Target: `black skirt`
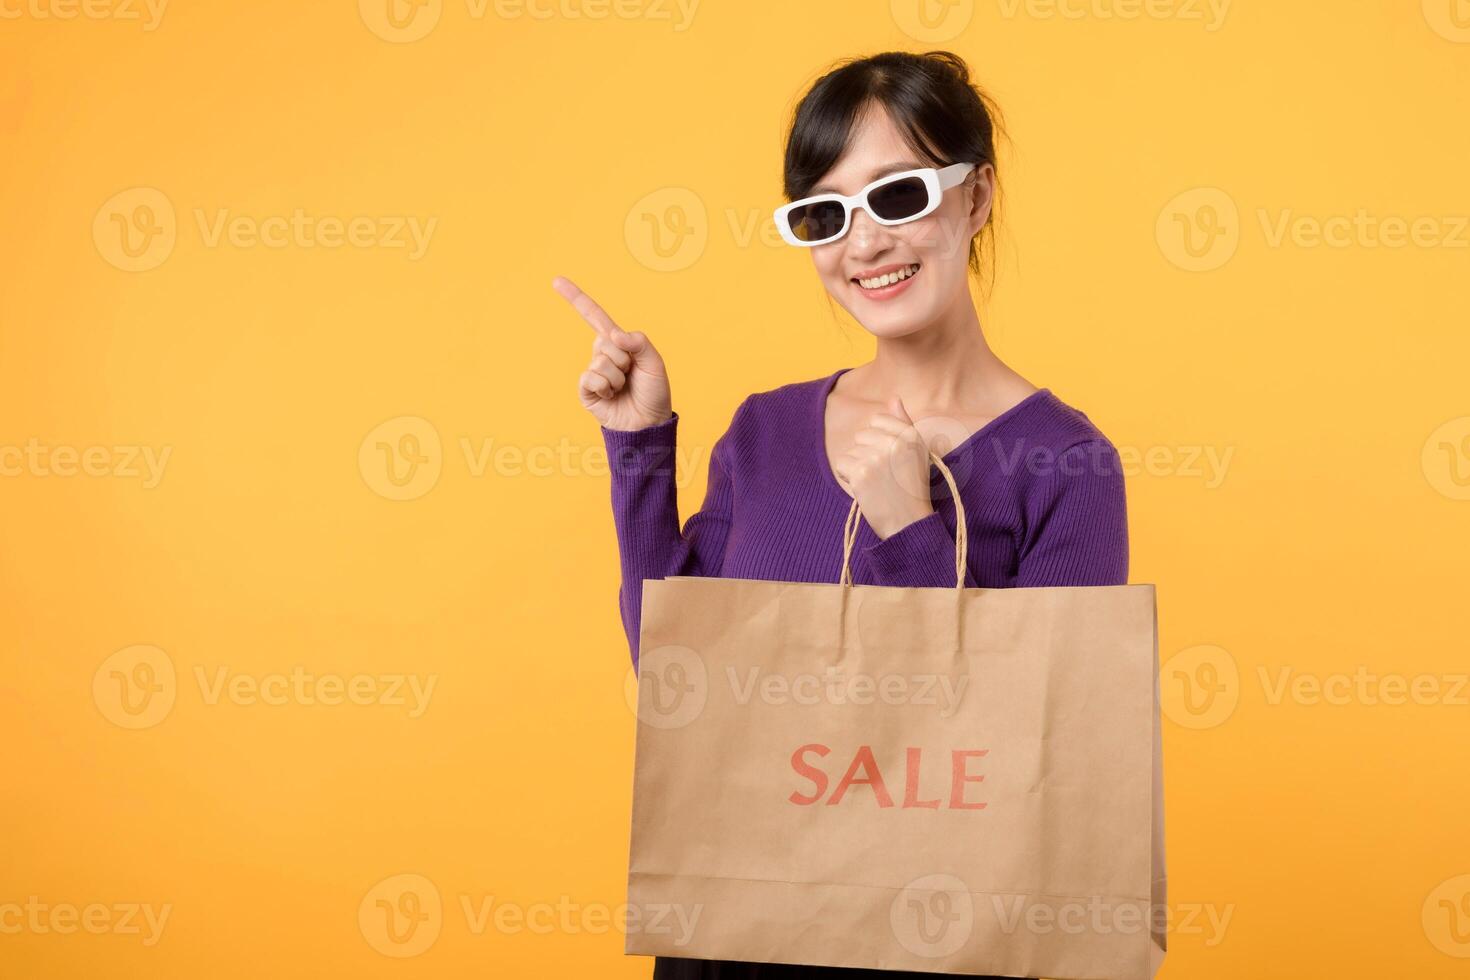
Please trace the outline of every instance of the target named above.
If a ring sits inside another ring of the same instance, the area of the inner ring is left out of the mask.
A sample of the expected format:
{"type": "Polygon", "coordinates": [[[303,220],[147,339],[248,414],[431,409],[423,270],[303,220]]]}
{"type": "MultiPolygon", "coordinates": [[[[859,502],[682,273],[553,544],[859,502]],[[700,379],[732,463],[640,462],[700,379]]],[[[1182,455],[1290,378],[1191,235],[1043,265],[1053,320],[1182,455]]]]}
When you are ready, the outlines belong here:
{"type": "Polygon", "coordinates": [[[966,977],[970,980],[1011,980],[1007,978],[906,971],[893,971],[864,968],[853,968],[664,957],[655,957],[653,980],[819,980],[887,980],[891,978],[911,978],[915,980],[932,980],[937,977],[966,977]]]}

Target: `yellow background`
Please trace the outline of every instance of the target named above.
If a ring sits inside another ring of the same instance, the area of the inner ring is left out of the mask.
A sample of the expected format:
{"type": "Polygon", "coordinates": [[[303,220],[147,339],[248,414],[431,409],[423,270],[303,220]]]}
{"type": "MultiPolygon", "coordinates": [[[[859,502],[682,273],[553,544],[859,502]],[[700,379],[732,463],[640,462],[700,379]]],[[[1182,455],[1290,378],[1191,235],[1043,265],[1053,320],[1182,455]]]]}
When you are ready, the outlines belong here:
{"type": "Polygon", "coordinates": [[[617,610],[618,567],[599,432],[574,395],[593,335],[548,285],[568,274],[629,328],[647,330],[669,362],[681,425],[685,516],[702,500],[709,449],[744,395],[865,361],[872,340],[832,314],[805,255],[775,243],[783,127],[794,100],[833,58],[894,48],[949,47],[965,56],[1005,110],[1014,146],[1003,158],[1002,270],[983,321],[1001,356],[1087,413],[1138,464],[1128,481],[1133,581],[1157,583],[1161,604],[1170,904],[1230,911],[1224,933],[1175,931],[1166,977],[1464,975],[1470,930],[1466,704],[1270,699],[1264,676],[1464,674],[1470,454],[1466,277],[1466,182],[1470,15],[1463,2],[1233,3],[1218,22],[1204,4],[1167,1],[1136,16],[1112,2],[932,4],[926,25],[911,2],[700,3],[686,22],[675,5],[488,7],[432,0],[421,39],[400,41],[374,3],[176,2],[153,28],[115,15],[59,18],[66,0],[4,0],[1,24],[0,446],[169,448],[158,484],[125,474],[60,476],[28,463],[0,480],[0,903],[169,905],[160,942],[120,933],[0,932],[4,977],[648,976],[614,928],[471,929],[462,901],[611,909],[624,899],[634,719],[624,697],[628,658],[617,610]],[[429,708],[207,700],[195,670],[259,678],[300,667],[314,675],[434,675],[429,708]],[[235,245],[200,230],[223,211],[255,221],[300,211],[312,217],[435,220],[424,255],[388,246],[235,245]],[[357,916],[371,889],[401,873],[426,877],[443,900],[435,942],[412,959],[380,955],[357,916]],[[165,718],[130,730],[107,708],[108,657],[139,644],[162,652],[177,672],[165,718]],[[1310,231],[1274,241],[1274,223],[1359,213],[1377,220],[1429,218],[1441,244],[1311,244],[1310,231]],[[176,215],[172,250],[152,269],[123,271],[112,216],[137,217],[133,187],[164,196],[176,215]],[[382,422],[409,417],[384,439],[427,431],[428,490],[399,501],[365,440],[382,422]],[[472,467],[484,446],[565,455],[533,473],[507,455],[472,467]],[[1183,685],[1212,680],[1224,707],[1198,717],[1183,685]],[[1209,448],[1230,462],[1217,482],[1186,461],[1209,448]],[[1190,227],[1220,247],[1202,259],[1169,230],[1190,227]]]}

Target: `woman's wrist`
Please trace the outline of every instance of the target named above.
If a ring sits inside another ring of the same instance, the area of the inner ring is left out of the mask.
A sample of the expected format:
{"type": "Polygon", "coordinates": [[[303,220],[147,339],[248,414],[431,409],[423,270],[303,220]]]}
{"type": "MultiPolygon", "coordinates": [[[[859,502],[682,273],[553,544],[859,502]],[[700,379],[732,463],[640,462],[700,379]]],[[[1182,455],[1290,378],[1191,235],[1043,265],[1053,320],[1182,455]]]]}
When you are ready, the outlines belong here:
{"type": "Polygon", "coordinates": [[[675,413],[671,411],[667,416],[653,421],[632,425],[627,427],[603,425],[603,429],[610,432],[636,432],[666,424],[674,418],[675,413]]]}
{"type": "Polygon", "coordinates": [[[604,425],[601,430],[611,472],[615,478],[639,479],[673,473],[678,415],[675,410],[668,418],[653,424],[631,429],[611,428],[604,425]]]}
{"type": "Polygon", "coordinates": [[[879,523],[874,523],[870,515],[865,515],[876,536],[881,540],[885,540],[936,512],[930,500],[927,507],[920,505],[916,505],[907,513],[890,517],[880,518],[879,523]]]}

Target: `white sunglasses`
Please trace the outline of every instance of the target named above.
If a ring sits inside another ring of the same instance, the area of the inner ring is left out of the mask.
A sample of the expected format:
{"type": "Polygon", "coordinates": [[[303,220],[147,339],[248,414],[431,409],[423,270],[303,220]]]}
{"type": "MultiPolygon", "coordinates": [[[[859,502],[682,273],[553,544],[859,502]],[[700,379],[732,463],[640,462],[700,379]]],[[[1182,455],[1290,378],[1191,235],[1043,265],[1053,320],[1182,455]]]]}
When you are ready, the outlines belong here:
{"type": "Polygon", "coordinates": [[[827,243],[842,237],[849,229],[853,208],[860,207],[881,225],[890,226],[917,220],[938,208],[944,190],[959,184],[976,165],[969,163],[957,163],[939,169],[923,168],[893,174],[874,181],[852,196],[833,193],[817,195],[783,205],[774,211],[775,223],[783,239],[793,246],[808,247],[827,243]]]}

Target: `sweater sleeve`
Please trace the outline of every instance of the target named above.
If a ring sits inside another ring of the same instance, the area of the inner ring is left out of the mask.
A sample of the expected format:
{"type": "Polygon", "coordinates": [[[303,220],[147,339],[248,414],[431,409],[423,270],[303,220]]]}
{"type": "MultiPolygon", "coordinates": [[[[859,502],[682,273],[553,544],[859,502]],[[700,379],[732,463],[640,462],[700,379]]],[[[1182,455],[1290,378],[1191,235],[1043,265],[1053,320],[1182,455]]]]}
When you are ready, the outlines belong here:
{"type": "MultiPolygon", "coordinates": [[[[889,586],[954,588],[956,584],[955,565],[956,540],[937,509],[862,550],[877,584],[889,586]]],[[[965,588],[974,588],[977,584],[966,560],[965,588]]]]}
{"type": "Polygon", "coordinates": [[[1056,463],[1043,474],[1037,492],[1027,496],[1027,530],[1020,548],[1016,587],[1118,585],[1127,583],[1129,555],[1125,488],[1120,456],[1107,439],[1093,439],[1071,446],[1056,457],[1056,463]]]}
{"type": "Polygon", "coordinates": [[[674,575],[715,575],[720,569],[732,511],[731,456],[735,423],[717,440],[710,458],[706,495],[702,506],[680,529],[675,478],[677,411],[667,421],[637,430],[602,429],[611,473],[611,494],[614,522],[619,545],[621,578],[618,601],[633,664],[637,670],[643,581],[674,575]]]}

